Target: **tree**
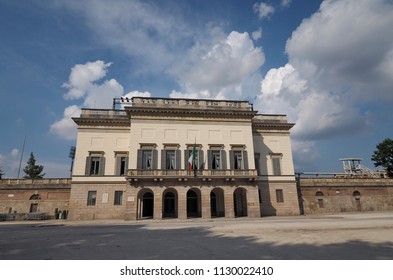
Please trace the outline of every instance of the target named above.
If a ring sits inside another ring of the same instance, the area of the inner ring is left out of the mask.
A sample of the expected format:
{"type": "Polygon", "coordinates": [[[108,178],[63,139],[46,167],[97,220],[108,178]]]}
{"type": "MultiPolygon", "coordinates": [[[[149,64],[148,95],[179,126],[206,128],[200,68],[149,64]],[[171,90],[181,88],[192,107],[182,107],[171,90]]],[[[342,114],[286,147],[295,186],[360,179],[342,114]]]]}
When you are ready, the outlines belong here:
{"type": "Polygon", "coordinates": [[[2,179],[2,176],[6,175],[5,174],[2,169],[4,167],[0,166],[0,179],[2,179]]]}
{"type": "Polygon", "coordinates": [[[378,149],[374,151],[374,153],[371,158],[375,163],[373,164],[376,166],[381,166],[387,169],[387,174],[389,177],[393,177],[393,140],[392,140],[388,138],[379,143],[376,147],[378,149]]]}
{"type": "Polygon", "coordinates": [[[32,152],[31,151],[29,160],[27,162],[27,166],[22,170],[25,172],[26,176],[24,176],[24,178],[29,179],[37,179],[44,178],[42,177],[46,174],[41,174],[44,168],[42,165],[36,165],[36,161],[34,156],[32,152]]]}

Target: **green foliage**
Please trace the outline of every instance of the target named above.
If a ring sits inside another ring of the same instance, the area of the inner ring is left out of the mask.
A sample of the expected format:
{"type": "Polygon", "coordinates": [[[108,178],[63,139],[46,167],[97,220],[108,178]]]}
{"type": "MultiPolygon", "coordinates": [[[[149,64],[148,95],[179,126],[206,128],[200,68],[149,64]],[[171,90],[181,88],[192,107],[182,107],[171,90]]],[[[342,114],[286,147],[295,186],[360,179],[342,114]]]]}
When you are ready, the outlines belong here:
{"type": "Polygon", "coordinates": [[[36,161],[34,156],[32,152],[30,155],[29,161],[28,159],[27,166],[22,170],[25,172],[26,176],[24,176],[24,178],[29,179],[37,179],[44,178],[42,177],[46,174],[41,174],[44,168],[42,165],[36,165],[36,161]]]}
{"type": "Polygon", "coordinates": [[[392,140],[388,138],[379,143],[376,147],[378,149],[374,151],[374,153],[371,158],[374,162],[375,167],[376,166],[380,166],[384,167],[387,171],[387,175],[392,178],[393,176],[393,140],[392,140]]]}
{"type": "Polygon", "coordinates": [[[2,169],[2,165],[0,168],[0,179],[2,179],[2,176],[6,175],[5,174],[2,169]]]}

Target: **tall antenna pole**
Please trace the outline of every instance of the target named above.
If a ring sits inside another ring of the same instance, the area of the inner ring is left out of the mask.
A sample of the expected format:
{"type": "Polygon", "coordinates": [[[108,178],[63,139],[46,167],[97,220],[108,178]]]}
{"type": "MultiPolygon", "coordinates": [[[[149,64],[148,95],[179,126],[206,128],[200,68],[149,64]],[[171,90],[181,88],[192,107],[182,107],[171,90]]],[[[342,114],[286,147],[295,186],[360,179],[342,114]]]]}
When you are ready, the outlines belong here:
{"type": "Polygon", "coordinates": [[[22,149],[22,151],[20,160],[18,172],[17,179],[19,179],[21,167],[23,157],[24,153],[25,145],[26,141],[26,137],[25,135],[22,149]]]}

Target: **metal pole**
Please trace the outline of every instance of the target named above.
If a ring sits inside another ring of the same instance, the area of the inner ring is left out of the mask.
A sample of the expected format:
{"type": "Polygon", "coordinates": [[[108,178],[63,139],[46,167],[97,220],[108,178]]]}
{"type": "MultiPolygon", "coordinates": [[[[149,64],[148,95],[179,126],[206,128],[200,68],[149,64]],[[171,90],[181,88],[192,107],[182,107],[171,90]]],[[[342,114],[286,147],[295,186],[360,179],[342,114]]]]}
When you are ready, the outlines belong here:
{"type": "Polygon", "coordinates": [[[25,135],[24,140],[22,150],[20,161],[18,171],[17,179],[19,179],[21,167],[23,157],[24,153],[25,145],[26,141],[26,137],[25,135]]]}

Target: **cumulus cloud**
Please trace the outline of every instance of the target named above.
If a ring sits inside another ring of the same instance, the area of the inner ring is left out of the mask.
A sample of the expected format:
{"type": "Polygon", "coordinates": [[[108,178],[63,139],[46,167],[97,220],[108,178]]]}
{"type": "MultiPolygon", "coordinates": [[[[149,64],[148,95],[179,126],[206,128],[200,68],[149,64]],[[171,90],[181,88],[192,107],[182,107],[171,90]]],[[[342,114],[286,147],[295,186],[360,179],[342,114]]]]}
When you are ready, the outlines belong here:
{"type": "Polygon", "coordinates": [[[327,88],[332,91],[341,92],[349,91],[357,98],[375,98],[376,96],[384,98],[392,98],[393,82],[393,75],[391,70],[393,66],[392,54],[393,50],[393,16],[393,6],[392,2],[381,0],[372,1],[362,0],[348,0],[346,1],[324,1],[321,5],[320,10],[302,23],[293,33],[286,46],[286,50],[288,54],[290,63],[306,78],[314,84],[327,88]],[[369,93],[374,90],[373,95],[369,93]]]}
{"type": "Polygon", "coordinates": [[[288,114],[289,120],[297,123],[292,130],[294,146],[294,157],[298,166],[310,166],[310,162],[318,157],[317,140],[358,133],[367,128],[370,121],[370,113],[365,109],[372,102],[393,102],[393,71],[393,16],[393,6],[391,2],[381,0],[371,1],[356,0],[336,1],[330,0],[322,3],[319,11],[303,21],[288,40],[286,46],[289,61],[287,65],[269,70],[261,82],[261,92],[259,96],[257,105],[263,112],[288,114]],[[298,152],[303,153],[302,157],[298,156],[298,152]]]}
{"type": "Polygon", "coordinates": [[[9,153],[3,154],[0,153],[0,167],[1,169],[5,174],[3,178],[8,178],[12,177],[11,174],[16,174],[19,166],[19,163],[20,159],[18,158],[19,154],[19,150],[17,148],[13,148],[9,153]]]}
{"type": "Polygon", "coordinates": [[[50,126],[50,131],[61,138],[71,140],[76,138],[76,124],[73,122],[72,117],[77,117],[80,115],[82,107],[89,108],[111,108],[113,98],[123,96],[127,97],[138,96],[150,96],[150,92],[142,92],[134,91],[124,94],[124,88],[114,79],[101,81],[106,75],[111,63],[106,63],[100,60],[93,62],[88,62],[84,64],[78,64],[72,67],[68,82],[62,86],[68,89],[68,91],[63,97],[67,100],[74,100],[83,99],[82,104],[68,106],[64,111],[62,120],[57,121],[50,126]]]}
{"type": "Polygon", "coordinates": [[[266,3],[262,2],[258,3],[255,3],[253,7],[255,13],[258,15],[259,19],[271,18],[269,17],[274,14],[275,10],[274,7],[266,3]]]}
{"type": "Polygon", "coordinates": [[[73,122],[72,117],[77,117],[80,115],[81,111],[81,107],[77,105],[73,105],[68,107],[64,110],[63,117],[61,120],[57,121],[50,126],[50,131],[61,138],[69,140],[72,140],[76,138],[76,124],[73,122]]]}
{"type": "Polygon", "coordinates": [[[197,52],[195,48],[190,51],[190,61],[175,72],[185,93],[175,92],[171,93],[170,97],[191,96],[194,98],[215,98],[219,99],[230,98],[235,98],[240,96],[244,96],[242,89],[244,82],[249,80],[250,77],[264,64],[265,58],[263,51],[260,47],[255,47],[252,40],[247,32],[241,33],[232,31],[226,38],[208,47],[200,47],[197,52]]]}
{"type": "Polygon", "coordinates": [[[262,37],[262,27],[259,28],[259,29],[251,33],[252,37],[255,41],[261,39],[262,37]]]}
{"type": "Polygon", "coordinates": [[[134,58],[134,63],[138,63],[135,71],[146,72],[156,71],[158,73],[166,72],[177,59],[179,54],[184,50],[184,44],[196,35],[189,31],[191,28],[183,18],[183,15],[167,3],[163,5],[154,2],[134,0],[135,1],[119,0],[114,4],[110,1],[101,0],[103,1],[94,0],[78,1],[58,0],[56,3],[57,7],[64,8],[77,12],[85,18],[85,22],[94,33],[101,39],[101,43],[122,51],[127,55],[134,58]]]}

